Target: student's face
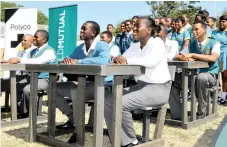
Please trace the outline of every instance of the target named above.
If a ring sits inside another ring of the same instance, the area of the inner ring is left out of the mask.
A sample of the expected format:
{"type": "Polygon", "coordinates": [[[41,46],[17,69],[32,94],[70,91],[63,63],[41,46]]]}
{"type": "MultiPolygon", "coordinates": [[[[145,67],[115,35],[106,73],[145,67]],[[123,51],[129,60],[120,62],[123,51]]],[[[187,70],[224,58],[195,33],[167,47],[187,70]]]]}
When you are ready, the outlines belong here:
{"type": "Polygon", "coordinates": [[[125,25],[126,31],[129,32],[131,31],[133,26],[132,25],[130,22],[126,22],[125,25]]]}
{"type": "Polygon", "coordinates": [[[121,23],[121,32],[124,33],[126,31],[124,22],[122,25],[121,23]]]}
{"type": "Polygon", "coordinates": [[[109,38],[107,34],[102,34],[100,40],[104,41],[109,44],[112,40],[110,37],[109,38]]]}
{"type": "Polygon", "coordinates": [[[166,26],[169,27],[171,27],[172,19],[171,18],[167,18],[166,22],[166,26]]]}
{"type": "Polygon", "coordinates": [[[176,23],[175,21],[175,26],[177,30],[180,30],[183,26],[182,22],[181,21],[177,21],[176,23]]]}
{"type": "Polygon", "coordinates": [[[152,29],[148,27],[147,26],[146,19],[138,19],[134,28],[133,31],[134,36],[138,39],[136,40],[140,40],[138,41],[145,39],[143,38],[148,38],[146,37],[150,36],[152,29]]]}
{"type": "Polygon", "coordinates": [[[164,25],[166,25],[166,22],[164,18],[162,18],[161,20],[160,18],[160,23],[164,25]]]}
{"type": "Polygon", "coordinates": [[[202,21],[202,17],[197,15],[195,18],[195,21],[202,21]]]}
{"type": "Polygon", "coordinates": [[[36,32],[34,36],[33,41],[34,46],[40,47],[46,43],[46,38],[41,34],[43,33],[37,32],[36,32]]]}
{"type": "Polygon", "coordinates": [[[25,50],[31,47],[33,43],[33,37],[25,35],[24,35],[21,42],[22,44],[22,46],[25,50]]]}
{"type": "Polygon", "coordinates": [[[221,31],[222,29],[222,31],[227,29],[227,21],[225,20],[219,20],[219,27],[221,31]]]}
{"type": "Polygon", "coordinates": [[[133,24],[133,28],[135,26],[137,19],[138,18],[135,18],[132,20],[133,24]]]}
{"type": "Polygon", "coordinates": [[[156,25],[159,25],[160,20],[158,19],[154,19],[156,25]]]}
{"type": "Polygon", "coordinates": [[[110,25],[108,26],[107,27],[107,31],[109,31],[109,32],[113,33],[114,31],[113,27],[110,25]]]}
{"type": "Polygon", "coordinates": [[[189,22],[189,20],[186,15],[181,16],[185,19],[185,22],[189,22]]]}
{"type": "Polygon", "coordinates": [[[92,24],[90,23],[84,23],[81,28],[80,33],[80,38],[81,40],[85,40],[90,39],[95,37],[95,33],[92,29],[92,24]]]}
{"type": "Polygon", "coordinates": [[[209,27],[213,27],[214,25],[214,21],[213,23],[212,19],[208,18],[206,21],[206,22],[209,27]]]}
{"type": "Polygon", "coordinates": [[[199,23],[195,24],[193,24],[193,35],[196,40],[197,40],[205,35],[206,35],[206,29],[202,27],[203,26],[199,23]]]}
{"type": "Polygon", "coordinates": [[[172,21],[171,26],[172,30],[175,31],[176,30],[175,21],[172,21]]]}

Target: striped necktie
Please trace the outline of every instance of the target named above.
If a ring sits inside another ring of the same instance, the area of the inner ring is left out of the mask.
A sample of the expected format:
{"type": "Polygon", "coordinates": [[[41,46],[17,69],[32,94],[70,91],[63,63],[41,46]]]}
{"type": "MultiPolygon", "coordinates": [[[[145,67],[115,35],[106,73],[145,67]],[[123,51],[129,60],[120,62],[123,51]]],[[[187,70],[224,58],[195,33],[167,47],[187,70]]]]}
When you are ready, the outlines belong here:
{"type": "Polygon", "coordinates": [[[199,50],[202,51],[202,47],[203,47],[201,43],[199,45],[199,50]]]}
{"type": "Polygon", "coordinates": [[[37,49],[39,48],[36,48],[32,50],[30,54],[30,57],[33,58],[35,57],[39,50],[37,49]]]}

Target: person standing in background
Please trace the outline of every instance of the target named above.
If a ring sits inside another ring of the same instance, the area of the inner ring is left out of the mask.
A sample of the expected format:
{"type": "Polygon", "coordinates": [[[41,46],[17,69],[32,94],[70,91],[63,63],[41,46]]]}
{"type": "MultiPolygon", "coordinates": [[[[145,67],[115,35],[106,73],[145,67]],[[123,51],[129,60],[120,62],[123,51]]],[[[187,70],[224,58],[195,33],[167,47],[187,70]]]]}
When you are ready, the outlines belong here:
{"type": "Polygon", "coordinates": [[[207,25],[211,28],[212,31],[217,29],[216,24],[216,18],[212,17],[208,17],[206,20],[207,25]]]}

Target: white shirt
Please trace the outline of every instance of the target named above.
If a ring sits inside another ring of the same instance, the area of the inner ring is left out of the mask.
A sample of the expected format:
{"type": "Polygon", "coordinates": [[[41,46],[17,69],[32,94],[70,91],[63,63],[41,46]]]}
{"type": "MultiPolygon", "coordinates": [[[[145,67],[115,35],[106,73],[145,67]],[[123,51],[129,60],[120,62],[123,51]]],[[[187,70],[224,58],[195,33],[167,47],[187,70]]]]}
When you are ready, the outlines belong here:
{"type": "Polygon", "coordinates": [[[192,27],[188,22],[187,25],[184,26],[185,29],[187,29],[191,27],[192,27]]]}
{"type": "Polygon", "coordinates": [[[166,38],[165,43],[165,47],[167,54],[167,59],[168,61],[172,61],[174,57],[178,54],[178,42],[174,40],[170,40],[166,38]]]}
{"type": "MultiPolygon", "coordinates": [[[[56,59],[55,52],[52,50],[48,50],[44,51],[42,55],[36,58],[21,58],[20,63],[25,64],[45,64],[55,60],[56,59]]],[[[38,49],[39,51],[43,49],[48,45],[46,44],[45,44],[39,48],[38,49]]]]}
{"type": "MultiPolygon", "coordinates": [[[[220,43],[219,42],[215,44],[212,49],[211,53],[217,53],[220,57],[220,43]]],[[[205,45],[208,39],[206,36],[206,39],[200,43],[199,42],[197,40],[198,47],[199,45],[200,44],[203,46],[205,45]]]]}
{"type": "Polygon", "coordinates": [[[87,56],[91,50],[95,49],[97,41],[100,41],[100,37],[101,36],[97,35],[91,45],[88,51],[86,49],[86,45],[84,42],[83,51],[84,49],[84,54],[87,56]]]}
{"type": "Polygon", "coordinates": [[[171,32],[167,34],[166,38],[169,39],[171,39],[173,32],[172,34],[172,30],[171,32]]]}
{"type": "Polygon", "coordinates": [[[118,46],[114,44],[110,43],[109,45],[110,49],[110,56],[112,57],[116,57],[120,55],[120,50],[118,46]]]}
{"type": "Polygon", "coordinates": [[[29,48],[24,50],[24,52],[22,56],[23,57],[19,57],[22,59],[22,58],[26,59],[30,57],[30,53],[33,49],[38,48],[36,46],[32,46],[29,48]]]}
{"type": "Polygon", "coordinates": [[[134,43],[132,43],[132,44],[129,48],[123,55],[127,59],[127,63],[131,65],[141,65],[146,67],[146,69],[145,74],[139,75],[140,76],[135,76],[135,80],[138,81],[138,80],[143,81],[149,83],[165,83],[171,80],[170,75],[168,68],[168,66],[166,52],[164,45],[164,43],[161,38],[157,37],[155,38],[151,37],[141,51],[140,45],[141,47],[140,42],[134,43]]]}
{"type": "Polygon", "coordinates": [[[115,44],[115,41],[116,37],[114,36],[112,36],[112,39],[111,44],[115,44]]]}

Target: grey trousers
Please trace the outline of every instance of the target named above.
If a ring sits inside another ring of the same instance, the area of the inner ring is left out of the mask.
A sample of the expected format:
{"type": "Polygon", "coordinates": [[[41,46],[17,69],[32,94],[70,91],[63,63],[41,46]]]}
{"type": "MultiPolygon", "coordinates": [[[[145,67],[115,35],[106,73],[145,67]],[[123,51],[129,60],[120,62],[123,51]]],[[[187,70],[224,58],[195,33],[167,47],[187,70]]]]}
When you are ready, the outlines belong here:
{"type": "MultiPolygon", "coordinates": [[[[57,83],[56,88],[56,98],[55,96],[56,103],[56,107],[59,108],[60,111],[68,117],[70,122],[73,124],[74,124],[73,115],[73,110],[72,106],[69,105],[69,101],[71,101],[71,98],[76,98],[76,95],[72,95],[77,91],[77,87],[78,83],[73,81],[67,81],[69,82],[65,82],[57,83]]],[[[85,101],[91,100],[94,99],[94,82],[90,82],[88,81],[86,82],[85,95],[85,101]]]]}
{"type": "MultiPolygon", "coordinates": [[[[29,111],[29,107],[30,91],[30,79],[29,81],[27,77],[26,79],[21,80],[17,86],[17,96],[18,112],[21,113],[27,113],[29,111]]],[[[38,79],[38,91],[42,90],[47,91],[48,87],[48,79],[38,79]]]]}
{"type": "MultiPolygon", "coordinates": [[[[136,140],[136,135],[134,131],[133,122],[131,111],[138,109],[145,106],[151,107],[154,106],[161,106],[168,102],[171,85],[170,82],[168,82],[164,84],[150,84],[139,81],[136,85],[126,88],[123,91],[122,104],[122,132],[121,145],[124,146],[131,143],[136,140]]],[[[105,98],[105,109],[104,113],[105,119],[110,137],[113,137],[111,136],[112,128],[112,111],[113,107],[112,94],[107,94],[105,98]]]]}
{"type": "MultiPolygon", "coordinates": [[[[207,101],[207,94],[205,89],[216,85],[217,79],[215,74],[205,73],[200,73],[196,76],[195,83],[195,94],[198,100],[198,108],[197,112],[201,114],[204,113],[206,113],[207,101]]],[[[180,92],[182,89],[182,74],[180,73],[176,73],[175,78],[175,80],[172,85],[169,102],[171,114],[173,119],[177,119],[181,118],[182,106],[182,102],[180,96],[180,92]]],[[[189,88],[191,84],[192,83],[189,83],[189,88]]]]}

